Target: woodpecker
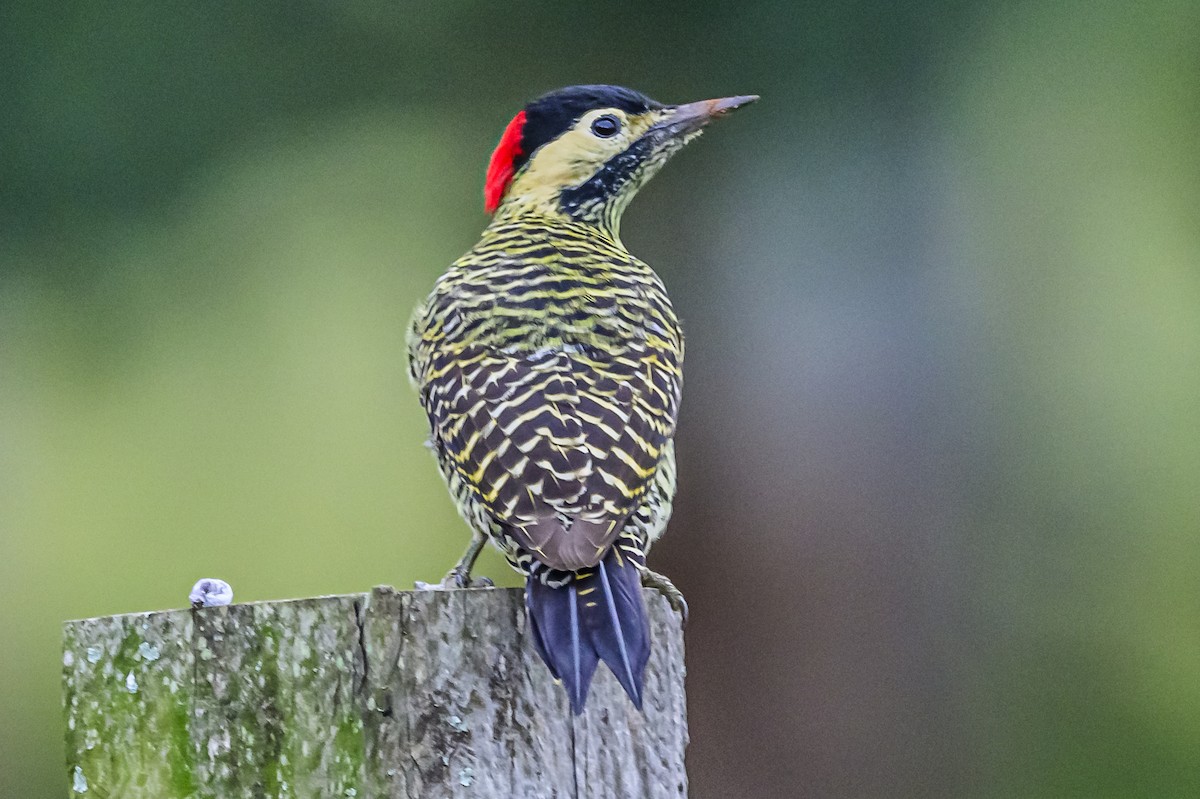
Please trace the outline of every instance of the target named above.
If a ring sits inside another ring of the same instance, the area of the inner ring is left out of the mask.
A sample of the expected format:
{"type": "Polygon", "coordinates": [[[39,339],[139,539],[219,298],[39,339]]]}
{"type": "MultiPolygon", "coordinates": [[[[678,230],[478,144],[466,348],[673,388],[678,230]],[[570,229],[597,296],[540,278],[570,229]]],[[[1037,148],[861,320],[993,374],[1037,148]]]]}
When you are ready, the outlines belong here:
{"type": "Polygon", "coordinates": [[[682,388],[683,333],[660,277],[625,248],[619,237],[620,218],[632,197],[664,164],[712,120],[755,100],[757,96],[737,96],[669,106],[622,86],[585,85],[556,90],[530,102],[508,123],[489,162],[484,189],[485,209],[492,217],[477,245],[450,266],[415,313],[408,334],[409,372],[431,426],[431,445],[456,506],[474,534],[465,554],[440,585],[445,588],[470,587],[472,566],[489,538],[526,581],[525,602],[535,647],[554,677],[564,683],[573,713],[582,713],[595,667],[603,660],[640,710],[650,639],[641,585],[657,588],[685,615],[683,597],[667,578],[646,568],[646,554],[667,525],[676,486],[675,433],[682,388]]]}

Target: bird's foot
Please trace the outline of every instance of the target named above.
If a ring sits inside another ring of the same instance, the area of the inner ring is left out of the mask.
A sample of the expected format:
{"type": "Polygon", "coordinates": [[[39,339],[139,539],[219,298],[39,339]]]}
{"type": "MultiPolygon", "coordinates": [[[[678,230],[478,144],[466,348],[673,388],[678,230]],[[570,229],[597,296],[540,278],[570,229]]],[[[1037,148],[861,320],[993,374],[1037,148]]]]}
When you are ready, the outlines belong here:
{"type": "Polygon", "coordinates": [[[682,594],[668,577],[644,567],[641,572],[641,582],[643,586],[655,589],[666,598],[671,607],[681,614],[683,624],[687,623],[689,612],[688,605],[682,594]]]}
{"type": "Polygon", "coordinates": [[[472,578],[467,570],[455,567],[439,583],[428,583],[421,581],[416,581],[415,586],[416,590],[452,590],[468,588],[494,587],[494,582],[488,577],[478,577],[472,578]]]}

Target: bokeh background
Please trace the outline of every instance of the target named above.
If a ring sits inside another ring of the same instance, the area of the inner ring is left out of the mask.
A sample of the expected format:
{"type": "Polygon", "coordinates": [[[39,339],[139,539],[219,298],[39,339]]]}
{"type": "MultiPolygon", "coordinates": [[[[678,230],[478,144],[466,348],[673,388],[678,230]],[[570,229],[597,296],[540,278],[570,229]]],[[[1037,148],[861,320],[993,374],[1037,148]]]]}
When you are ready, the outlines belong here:
{"type": "MultiPolygon", "coordinates": [[[[624,241],[663,275],[689,331],[678,514],[652,561],[688,594],[693,797],[1191,797],[1200,795],[1200,11],[1195,1],[591,3],[379,0],[78,4],[4,0],[0,19],[0,796],[39,799],[65,795],[58,689],[62,619],[182,605],[196,577],[224,576],[242,601],[359,590],[438,577],[460,553],[466,537],[423,446],[424,422],[404,376],[403,331],[411,307],[480,231],[483,165],[503,126],[527,98],[569,82],[619,82],[674,102],[755,91],[764,100],[713,129],[653,181],[625,217],[624,241]]],[[[483,572],[507,573],[489,554],[483,572]]]]}

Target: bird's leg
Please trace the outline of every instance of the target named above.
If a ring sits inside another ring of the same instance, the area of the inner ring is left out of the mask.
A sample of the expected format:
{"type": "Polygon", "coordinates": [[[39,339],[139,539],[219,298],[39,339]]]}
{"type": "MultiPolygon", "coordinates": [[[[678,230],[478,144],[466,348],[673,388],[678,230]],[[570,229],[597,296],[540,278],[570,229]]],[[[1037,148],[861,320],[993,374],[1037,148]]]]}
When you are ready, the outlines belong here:
{"type": "Polygon", "coordinates": [[[668,577],[643,566],[641,570],[641,582],[643,586],[655,589],[666,598],[672,608],[681,614],[684,625],[688,618],[688,605],[682,594],[668,577]]]}
{"type": "Polygon", "coordinates": [[[416,585],[418,590],[443,590],[482,587],[490,587],[494,585],[493,581],[486,577],[471,578],[470,573],[476,560],[487,540],[485,535],[475,531],[469,545],[463,556],[439,583],[431,584],[418,581],[416,585]]]}
{"type": "Polygon", "coordinates": [[[486,536],[476,530],[464,554],[457,564],[447,574],[440,583],[443,588],[489,587],[494,585],[492,580],[485,577],[471,578],[471,571],[477,558],[486,542],[486,536]]]}

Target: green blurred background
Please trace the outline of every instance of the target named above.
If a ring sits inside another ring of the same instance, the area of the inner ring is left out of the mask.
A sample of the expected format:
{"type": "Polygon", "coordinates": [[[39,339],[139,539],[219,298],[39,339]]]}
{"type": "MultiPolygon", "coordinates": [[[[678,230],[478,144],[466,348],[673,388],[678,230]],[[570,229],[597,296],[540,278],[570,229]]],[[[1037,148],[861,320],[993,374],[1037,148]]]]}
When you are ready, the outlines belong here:
{"type": "MultiPolygon", "coordinates": [[[[7,0],[0,8],[0,796],[38,799],[65,795],[58,692],[61,620],[180,605],[196,577],[223,576],[243,601],[358,590],[440,577],[467,540],[423,445],[424,423],[404,376],[403,331],[411,307],[482,229],[482,167],[504,124],[529,97],[570,82],[618,82],[672,103],[755,91],[764,99],[691,146],[646,189],[625,218],[625,242],[663,274],[689,332],[686,397],[679,436],[682,486],[673,527],[652,560],[689,595],[690,770],[694,797],[1196,797],[1200,784],[1200,3],[1186,2],[998,2],[490,3],[477,0],[66,4],[7,0]]],[[[482,571],[507,574],[491,554],[482,571]]]]}

